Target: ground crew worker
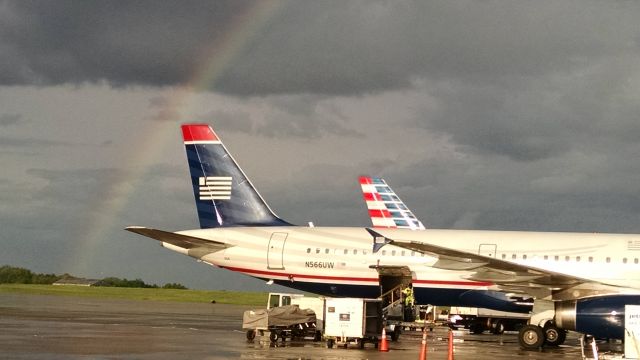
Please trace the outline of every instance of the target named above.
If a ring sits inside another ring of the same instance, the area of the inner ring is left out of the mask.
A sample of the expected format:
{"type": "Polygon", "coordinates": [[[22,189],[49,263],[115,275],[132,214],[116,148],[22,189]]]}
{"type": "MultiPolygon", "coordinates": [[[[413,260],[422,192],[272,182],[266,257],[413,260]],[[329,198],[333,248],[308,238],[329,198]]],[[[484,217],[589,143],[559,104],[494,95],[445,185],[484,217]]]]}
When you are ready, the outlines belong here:
{"type": "Polygon", "coordinates": [[[414,299],[413,292],[411,284],[410,285],[404,288],[402,292],[404,297],[404,317],[405,321],[413,321],[414,319],[413,309],[414,303],[414,299]]]}
{"type": "Polygon", "coordinates": [[[403,292],[405,304],[406,307],[412,307],[414,304],[414,297],[411,284],[410,286],[405,287],[402,292],[403,292]]]}

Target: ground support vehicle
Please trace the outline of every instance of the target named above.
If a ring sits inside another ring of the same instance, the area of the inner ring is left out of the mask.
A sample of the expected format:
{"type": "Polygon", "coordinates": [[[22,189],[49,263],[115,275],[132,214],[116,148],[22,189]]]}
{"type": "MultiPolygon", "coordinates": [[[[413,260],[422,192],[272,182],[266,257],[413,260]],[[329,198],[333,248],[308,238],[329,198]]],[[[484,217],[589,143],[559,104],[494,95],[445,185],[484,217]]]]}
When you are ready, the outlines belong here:
{"type": "Polygon", "coordinates": [[[367,342],[373,343],[376,348],[378,345],[378,340],[381,335],[383,323],[382,310],[382,302],[378,299],[348,298],[326,298],[324,309],[324,336],[327,343],[327,347],[331,348],[337,345],[347,347],[351,343],[363,348],[367,342]]]}
{"type": "Polygon", "coordinates": [[[301,309],[296,305],[289,305],[268,309],[264,309],[248,310],[244,312],[243,319],[243,329],[247,330],[246,335],[248,340],[253,340],[257,334],[263,336],[267,331],[272,342],[279,340],[284,341],[288,338],[295,339],[311,338],[317,341],[321,339],[320,332],[316,327],[316,315],[311,309],[301,309]]]}
{"type": "Polygon", "coordinates": [[[448,325],[452,329],[467,329],[476,334],[480,334],[485,331],[490,331],[494,334],[500,334],[506,331],[517,331],[526,325],[530,317],[529,314],[499,311],[481,308],[457,307],[451,307],[449,315],[448,325]]]}

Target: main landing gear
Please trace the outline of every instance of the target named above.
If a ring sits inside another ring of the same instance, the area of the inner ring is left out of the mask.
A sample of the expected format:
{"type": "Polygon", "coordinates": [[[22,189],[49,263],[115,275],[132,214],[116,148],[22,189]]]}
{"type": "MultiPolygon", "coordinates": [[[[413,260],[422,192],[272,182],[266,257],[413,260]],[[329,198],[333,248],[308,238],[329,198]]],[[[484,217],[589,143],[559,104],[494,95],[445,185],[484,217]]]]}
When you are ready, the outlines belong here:
{"type": "Polygon", "coordinates": [[[566,339],[566,331],[557,327],[553,321],[547,321],[543,327],[536,325],[529,324],[520,329],[518,336],[519,343],[522,348],[528,350],[532,350],[537,349],[545,345],[548,346],[558,346],[564,343],[566,339]]]}

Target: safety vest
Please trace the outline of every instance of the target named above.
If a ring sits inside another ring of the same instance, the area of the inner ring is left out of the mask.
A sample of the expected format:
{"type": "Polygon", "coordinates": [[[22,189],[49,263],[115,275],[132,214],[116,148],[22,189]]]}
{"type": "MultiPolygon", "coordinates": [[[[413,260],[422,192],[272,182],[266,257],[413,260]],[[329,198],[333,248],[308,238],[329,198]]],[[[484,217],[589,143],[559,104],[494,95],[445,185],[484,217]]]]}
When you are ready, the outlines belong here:
{"type": "Polygon", "coordinates": [[[413,292],[411,288],[409,287],[408,287],[403,290],[403,294],[405,295],[405,304],[406,306],[410,306],[413,305],[414,301],[413,292]]]}

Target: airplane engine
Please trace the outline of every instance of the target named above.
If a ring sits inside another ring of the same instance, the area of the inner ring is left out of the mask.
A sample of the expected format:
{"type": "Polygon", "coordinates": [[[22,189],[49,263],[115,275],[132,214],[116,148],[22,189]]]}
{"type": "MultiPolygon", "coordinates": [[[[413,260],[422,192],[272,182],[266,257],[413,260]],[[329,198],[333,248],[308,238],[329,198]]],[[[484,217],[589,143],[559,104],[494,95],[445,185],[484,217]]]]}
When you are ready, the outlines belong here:
{"type": "Polygon", "coordinates": [[[591,335],[598,338],[607,338],[624,339],[624,331],[625,305],[640,305],[640,295],[608,295],[574,300],[560,301],[555,303],[555,324],[560,328],[567,330],[572,330],[591,335]]]}

